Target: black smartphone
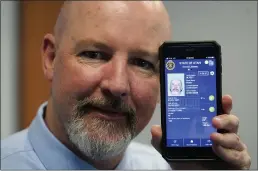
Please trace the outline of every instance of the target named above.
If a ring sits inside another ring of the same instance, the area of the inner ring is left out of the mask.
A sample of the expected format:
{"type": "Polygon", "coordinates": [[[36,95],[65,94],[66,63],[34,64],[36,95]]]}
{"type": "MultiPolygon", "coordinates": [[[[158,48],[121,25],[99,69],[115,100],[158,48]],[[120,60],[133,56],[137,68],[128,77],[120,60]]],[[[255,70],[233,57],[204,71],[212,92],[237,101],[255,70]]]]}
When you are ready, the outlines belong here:
{"type": "Polygon", "coordinates": [[[160,64],[161,106],[161,123],[163,133],[161,147],[163,156],[167,161],[180,160],[214,160],[218,159],[212,149],[212,142],[210,139],[210,135],[214,132],[220,132],[220,130],[216,130],[212,125],[212,119],[217,115],[222,114],[222,70],[221,47],[216,41],[200,41],[198,42],[166,42],[161,45],[159,49],[160,64]]]}

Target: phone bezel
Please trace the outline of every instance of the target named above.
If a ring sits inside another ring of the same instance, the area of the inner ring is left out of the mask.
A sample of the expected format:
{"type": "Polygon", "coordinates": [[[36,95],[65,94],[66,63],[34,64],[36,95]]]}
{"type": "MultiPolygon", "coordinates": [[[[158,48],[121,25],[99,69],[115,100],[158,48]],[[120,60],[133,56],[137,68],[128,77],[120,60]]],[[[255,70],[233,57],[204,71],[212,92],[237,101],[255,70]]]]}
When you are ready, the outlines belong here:
{"type": "MultiPolygon", "coordinates": [[[[208,56],[214,56],[216,60],[216,77],[217,97],[216,102],[217,100],[217,115],[223,114],[222,107],[222,68],[221,49],[220,45],[215,41],[201,41],[197,42],[165,42],[161,45],[159,49],[160,67],[160,83],[161,89],[160,87],[161,99],[161,123],[163,135],[161,145],[162,156],[167,160],[216,160],[220,159],[213,153],[212,147],[166,147],[166,132],[167,134],[166,125],[166,117],[165,86],[165,58],[168,52],[166,51],[177,48],[173,52],[169,52],[170,57],[175,56],[179,59],[181,58],[184,59],[188,56],[194,56],[195,58],[198,56],[203,59],[208,56]]],[[[225,132],[222,130],[216,130],[219,132],[225,132]]]]}

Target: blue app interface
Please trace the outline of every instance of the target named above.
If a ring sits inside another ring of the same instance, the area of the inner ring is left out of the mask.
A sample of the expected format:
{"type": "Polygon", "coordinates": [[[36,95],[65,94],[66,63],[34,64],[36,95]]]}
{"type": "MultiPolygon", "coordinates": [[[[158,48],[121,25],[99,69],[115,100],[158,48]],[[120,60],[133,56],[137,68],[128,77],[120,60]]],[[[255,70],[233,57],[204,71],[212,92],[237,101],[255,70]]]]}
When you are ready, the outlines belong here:
{"type": "Polygon", "coordinates": [[[166,114],[167,136],[166,134],[167,142],[167,147],[208,147],[212,145],[210,138],[211,133],[216,132],[216,130],[212,125],[212,118],[217,115],[216,92],[216,61],[214,57],[207,57],[204,59],[183,59],[167,58],[165,62],[166,66],[165,69],[166,101],[166,114]]]}

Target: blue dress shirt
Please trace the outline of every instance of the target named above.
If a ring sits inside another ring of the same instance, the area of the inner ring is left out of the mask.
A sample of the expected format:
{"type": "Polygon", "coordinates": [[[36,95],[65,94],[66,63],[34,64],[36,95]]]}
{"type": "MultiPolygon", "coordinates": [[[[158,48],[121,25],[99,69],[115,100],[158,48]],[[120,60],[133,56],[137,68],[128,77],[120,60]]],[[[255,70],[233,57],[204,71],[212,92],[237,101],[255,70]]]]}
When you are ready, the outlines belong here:
{"type": "MultiPolygon", "coordinates": [[[[1,169],[20,169],[55,170],[95,170],[95,168],[77,156],[59,141],[49,130],[45,124],[43,117],[44,115],[44,110],[47,104],[48,103],[43,103],[40,107],[36,116],[29,127],[26,129],[14,134],[3,140],[1,140],[1,169]]],[[[169,165],[156,150],[152,147],[141,144],[135,142],[131,142],[127,149],[123,158],[115,170],[151,169],[157,170],[160,169],[171,169],[169,165]]]]}

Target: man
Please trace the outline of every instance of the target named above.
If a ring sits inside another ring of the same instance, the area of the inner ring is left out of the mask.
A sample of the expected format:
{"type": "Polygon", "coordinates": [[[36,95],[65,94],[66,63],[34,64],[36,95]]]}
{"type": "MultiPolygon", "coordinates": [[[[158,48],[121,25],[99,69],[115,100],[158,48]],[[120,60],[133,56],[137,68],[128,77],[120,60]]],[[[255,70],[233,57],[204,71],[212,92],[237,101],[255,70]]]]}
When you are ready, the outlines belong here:
{"type": "MultiPolygon", "coordinates": [[[[49,169],[53,170],[92,169],[185,169],[208,168],[213,165],[211,163],[206,168],[205,163],[167,163],[158,152],[162,134],[160,126],[154,126],[151,131],[153,145],[157,150],[130,141],[139,134],[151,119],[159,96],[159,80],[157,51],[162,42],[170,38],[170,27],[168,14],[160,1],[135,2],[103,1],[70,1],[65,3],[59,16],[53,34],[45,35],[42,48],[43,71],[46,78],[51,84],[51,98],[39,108],[38,113],[28,129],[21,131],[1,142],[1,163],[2,169],[49,169]]],[[[223,103],[226,114],[215,118],[213,123],[216,128],[224,128],[230,132],[224,135],[215,133],[210,136],[214,143],[214,151],[225,161],[220,163],[226,170],[228,166],[239,169],[248,169],[250,165],[250,157],[247,152],[247,148],[239,139],[237,135],[238,119],[233,115],[229,114],[232,103],[230,96],[223,97],[223,103]]]]}
{"type": "Polygon", "coordinates": [[[182,81],[180,80],[171,80],[170,87],[171,95],[174,96],[180,96],[183,90],[183,88],[182,81]]]}

